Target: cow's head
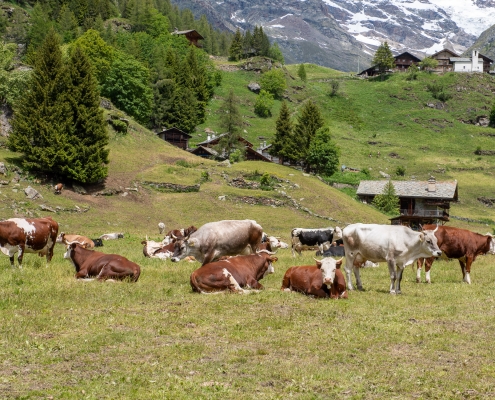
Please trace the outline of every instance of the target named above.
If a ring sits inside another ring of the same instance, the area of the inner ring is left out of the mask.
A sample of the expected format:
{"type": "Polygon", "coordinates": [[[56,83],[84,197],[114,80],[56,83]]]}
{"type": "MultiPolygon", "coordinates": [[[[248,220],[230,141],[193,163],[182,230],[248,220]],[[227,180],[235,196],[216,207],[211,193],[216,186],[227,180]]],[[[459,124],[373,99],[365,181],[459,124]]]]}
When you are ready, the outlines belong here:
{"type": "Polygon", "coordinates": [[[69,243],[68,245],[67,243],[66,251],[64,254],[64,258],[67,259],[72,259],[72,256],[75,249],[77,245],[76,243],[69,243]]]}
{"type": "Polygon", "coordinates": [[[488,234],[484,235],[488,237],[489,245],[489,249],[487,253],[490,254],[495,254],[495,242],[494,235],[487,233],[488,234]]]}
{"type": "Polygon", "coordinates": [[[277,253],[266,250],[261,250],[257,251],[257,255],[262,255],[265,259],[265,263],[262,268],[266,268],[265,272],[263,274],[263,278],[267,275],[275,272],[274,268],[272,264],[279,260],[277,259],[279,258],[272,256],[277,253]]]}
{"type": "Polygon", "coordinates": [[[342,264],[342,257],[339,261],[331,257],[325,257],[321,261],[314,258],[316,262],[316,266],[321,270],[322,276],[322,281],[324,285],[327,285],[327,287],[330,287],[334,281],[335,277],[335,270],[340,268],[342,264]]]}
{"type": "Polygon", "coordinates": [[[336,226],[334,231],[333,234],[333,240],[339,239],[342,238],[342,233],[343,235],[342,229],[340,227],[336,226]]]}
{"type": "Polygon", "coordinates": [[[419,240],[421,244],[422,249],[428,254],[434,257],[439,257],[442,253],[438,246],[437,239],[435,233],[438,229],[438,225],[435,230],[424,230],[419,233],[419,240]]]}
{"type": "Polygon", "coordinates": [[[57,236],[56,241],[56,243],[64,243],[65,237],[64,239],[65,234],[66,233],[62,232],[57,236]]]}
{"type": "Polygon", "coordinates": [[[177,262],[190,255],[199,245],[198,240],[194,238],[190,238],[189,235],[185,237],[181,238],[176,236],[172,234],[172,238],[175,240],[174,245],[174,252],[170,261],[177,262]]]}

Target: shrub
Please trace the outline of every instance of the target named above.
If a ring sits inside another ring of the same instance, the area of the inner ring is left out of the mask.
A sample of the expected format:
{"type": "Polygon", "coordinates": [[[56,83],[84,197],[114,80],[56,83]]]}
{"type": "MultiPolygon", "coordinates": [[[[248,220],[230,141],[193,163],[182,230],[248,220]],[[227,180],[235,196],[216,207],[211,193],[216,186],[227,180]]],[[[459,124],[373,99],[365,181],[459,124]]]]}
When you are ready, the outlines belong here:
{"type": "Polygon", "coordinates": [[[200,182],[206,182],[210,180],[210,176],[208,171],[202,171],[201,173],[200,182]]]}
{"type": "Polygon", "coordinates": [[[271,108],[273,107],[274,99],[272,94],[262,89],[257,97],[255,104],[254,109],[255,114],[261,117],[265,118],[271,116],[271,108]]]}
{"type": "Polygon", "coordinates": [[[337,80],[332,80],[330,83],[330,93],[329,93],[331,97],[337,96],[340,85],[340,82],[337,80]]]}
{"type": "Polygon", "coordinates": [[[182,167],[186,168],[190,168],[194,166],[188,162],[189,161],[183,160],[182,159],[177,161],[176,162],[175,164],[182,167]]]}
{"type": "Polygon", "coordinates": [[[120,133],[127,134],[128,130],[128,124],[124,121],[117,119],[111,119],[107,122],[113,127],[116,132],[120,133]]]}
{"type": "Polygon", "coordinates": [[[406,170],[407,169],[403,166],[397,166],[396,171],[395,169],[395,174],[398,176],[405,176],[406,170]]]}
{"type": "Polygon", "coordinates": [[[279,69],[273,69],[263,74],[260,80],[260,85],[262,89],[272,94],[275,98],[280,98],[284,90],[286,89],[287,85],[284,72],[279,69]]]}
{"type": "Polygon", "coordinates": [[[234,163],[239,162],[243,160],[243,154],[241,150],[240,149],[236,149],[230,154],[229,159],[230,163],[234,163]]]}

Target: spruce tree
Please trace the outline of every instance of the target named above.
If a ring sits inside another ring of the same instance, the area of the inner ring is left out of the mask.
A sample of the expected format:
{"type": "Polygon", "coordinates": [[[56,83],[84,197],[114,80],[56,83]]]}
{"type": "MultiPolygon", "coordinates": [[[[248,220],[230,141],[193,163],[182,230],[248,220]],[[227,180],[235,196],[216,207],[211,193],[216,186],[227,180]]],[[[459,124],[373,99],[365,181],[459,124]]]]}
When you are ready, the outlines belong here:
{"type": "Polygon", "coordinates": [[[252,40],[252,47],[254,51],[255,55],[260,55],[261,50],[263,45],[263,33],[261,28],[260,28],[256,25],[253,31],[252,40]]]}
{"type": "Polygon", "coordinates": [[[65,168],[65,176],[76,181],[84,183],[93,183],[106,177],[109,151],[106,147],[109,141],[102,110],[98,107],[100,102],[96,79],[90,61],[81,48],[76,47],[72,53],[67,67],[69,82],[67,93],[67,97],[71,110],[70,118],[73,123],[69,138],[70,148],[68,163],[65,168]]]}
{"type": "Polygon", "coordinates": [[[385,42],[379,46],[374,56],[372,61],[373,65],[377,66],[380,74],[383,75],[387,70],[392,69],[395,65],[395,59],[389,46],[387,42],[385,42]]]}
{"type": "Polygon", "coordinates": [[[308,169],[310,167],[306,162],[310,145],[318,129],[322,128],[324,124],[324,120],[318,107],[312,100],[308,100],[303,106],[300,114],[297,118],[297,122],[294,131],[293,151],[298,155],[298,159],[303,161],[308,169]]]}
{"type": "Polygon", "coordinates": [[[385,186],[383,193],[375,196],[372,203],[373,205],[383,212],[389,215],[398,215],[400,208],[400,202],[395,190],[393,183],[389,180],[385,186]]]}
{"type": "Polygon", "coordinates": [[[222,137],[216,149],[220,152],[224,152],[227,157],[227,159],[234,150],[239,149],[244,153],[245,149],[239,141],[242,124],[242,117],[239,110],[239,100],[235,95],[232,89],[230,89],[228,97],[224,100],[222,108],[221,106],[222,113],[220,117],[220,126],[226,131],[226,135],[222,137]]]}
{"type": "Polygon", "coordinates": [[[279,115],[276,122],[276,130],[275,137],[272,143],[270,150],[270,155],[277,156],[283,160],[286,159],[292,162],[294,159],[288,150],[288,143],[292,140],[293,136],[293,124],[290,117],[290,111],[285,101],[283,101],[281,107],[279,115]]]}
{"type": "Polygon", "coordinates": [[[63,65],[59,39],[54,30],[50,29],[44,41],[36,55],[29,89],[19,103],[12,125],[13,130],[8,140],[9,149],[23,154],[22,164],[27,170],[48,173],[58,173],[67,163],[66,155],[70,146],[68,136],[71,131],[73,123],[69,105],[66,99],[66,95],[68,84],[66,70],[63,65]]]}
{"type": "Polygon", "coordinates": [[[243,43],[242,35],[239,29],[239,27],[236,31],[229,50],[229,60],[234,61],[239,61],[242,55],[242,41],[243,43]]]}
{"type": "Polygon", "coordinates": [[[298,68],[297,74],[302,81],[306,82],[307,78],[307,75],[305,69],[304,63],[301,63],[298,68]]]}
{"type": "Polygon", "coordinates": [[[262,27],[260,26],[259,30],[260,32],[261,41],[260,46],[260,55],[263,56],[269,56],[270,52],[270,42],[268,37],[264,32],[262,27]]]}
{"type": "Polygon", "coordinates": [[[243,39],[243,57],[246,58],[251,54],[252,50],[252,35],[249,29],[245,32],[243,39]]]}

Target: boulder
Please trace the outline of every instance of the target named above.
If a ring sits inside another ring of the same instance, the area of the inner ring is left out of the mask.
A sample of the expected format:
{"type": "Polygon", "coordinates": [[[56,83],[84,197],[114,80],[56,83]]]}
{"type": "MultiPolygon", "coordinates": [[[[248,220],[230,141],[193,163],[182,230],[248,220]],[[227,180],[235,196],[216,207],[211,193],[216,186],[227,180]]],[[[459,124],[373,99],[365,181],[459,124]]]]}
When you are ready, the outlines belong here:
{"type": "Polygon", "coordinates": [[[257,83],[249,83],[248,85],[248,89],[253,92],[257,94],[259,94],[260,90],[261,90],[261,86],[257,83]]]}
{"type": "Polygon", "coordinates": [[[28,187],[24,189],[24,191],[28,199],[32,199],[43,198],[41,194],[33,188],[30,186],[28,186],[28,187]]]}

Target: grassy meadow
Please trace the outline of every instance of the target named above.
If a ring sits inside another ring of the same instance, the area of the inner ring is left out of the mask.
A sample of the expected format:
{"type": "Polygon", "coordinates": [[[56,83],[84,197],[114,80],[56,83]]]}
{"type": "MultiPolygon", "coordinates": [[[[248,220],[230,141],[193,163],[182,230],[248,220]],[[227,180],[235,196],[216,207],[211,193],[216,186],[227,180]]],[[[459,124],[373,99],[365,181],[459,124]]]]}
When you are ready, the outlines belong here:
{"type": "MultiPolygon", "coordinates": [[[[313,251],[293,260],[289,250],[279,250],[275,273],[262,280],[265,290],[247,295],[199,295],[191,292],[189,277],[198,264],[145,259],[140,242],[146,238],[159,240],[157,224],[161,220],[170,229],[225,219],[256,219],[266,232],[288,242],[292,227],[344,226],[356,222],[389,224],[388,217],[351,197],[356,190],[339,191],[318,178],[284,166],[260,162],[243,162],[227,167],[174,148],[131,120],[127,136],[111,132],[109,176],[103,184],[91,186],[87,195],[75,193],[68,184],[60,196],[53,193],[51,180],[22,174],[19,182],[0,186],[0,219],[22,216],[53,216],[62,231],[96,237],[108,232],[124,232],[123,240],[105,242],[104,252],[122,254],[143,267],[138,283],[75,282],[73,265],[63,258],[63,247],[57,244],[51,265],[33,254],[25,255],[23,269],[11,268],[7,257],[0,256],[0,398],[59,399],[141,398],[146,399],[249,399],[254,398],[345,399],[487,399],[495,397],[495,372],[492,339],[495,323],[495,256],[481,256],[473,265],[470,285],[463,284],[458,262],[435,261],[432,270],[432,285],[416,284],[413,270],[405,269],[401,296],[388,295],[390,281],[386,265],[362,270],[364,292],[350,292],[348,300],[317,300],[295,293],[280,292],[283,274],[292,265],[314,264],[313,251]],[[230,184],[235,177],[254,183],[266,171],[272,178],[272,190],[238,188],[230,184]],[[199,192],[179,193],[156,189],[144,182],[201,185],[199,192]],[[23,190],[30,184],[44,197],[28,201],[23,190]],[[108,188],[115,191],[115,195],[97,195],[108,188]],[[56,212],[43,211],[47,206],[56,212]]],[[[296,76],[297,66],[288,66],[288,103],[295,117],[307,97],[317,101],[341,151],[340,164],[369,169],[373,178],[379,178],[379,170],[392,174],[399,165],[406,168],[405,178],[458,180],[460,201],[452,205],[451,215],[473,219],[476,223],[453,219],[448,224],[486,234],[495,227],[495,210],[480,203],[478,197],[494,198],[495,156],[473,154],[476,149],[495,150],[495,131],[463,122],[489,112],[495,87],[493,77],[482,75],[420,75],[417,81],[407,81],[402,74],[383,80],[363,81],[337,71],[306,64],[308,82],[301,82],[296,76]],[[454,97],[439,109],[426,105],[438,103],[425,88],[431,81],[441,82],[454,97]],[[340,83],[338,96],[329,97],[330,83],[337,78],[340,83]]],[[[220,132],[218,111],[231,86],[239,97],[245,135],[253,144],[272,139],[281,102],[276,100],[270,119],[257,118],[253,111],[256,95],[248,91],[247,84],[260,78],[252,71],[223,72],[223,81],[209,107],[207,122],[194,131],[192,144],[206,139],[205,127],[220,132]]],[[[0,137],[0,158],[10,169],[4,180],[13,179],[20,156],[6,150],[0,137]]],[[[357,175],[341,174],[334,179],[354,183],[357,175]]]]}

